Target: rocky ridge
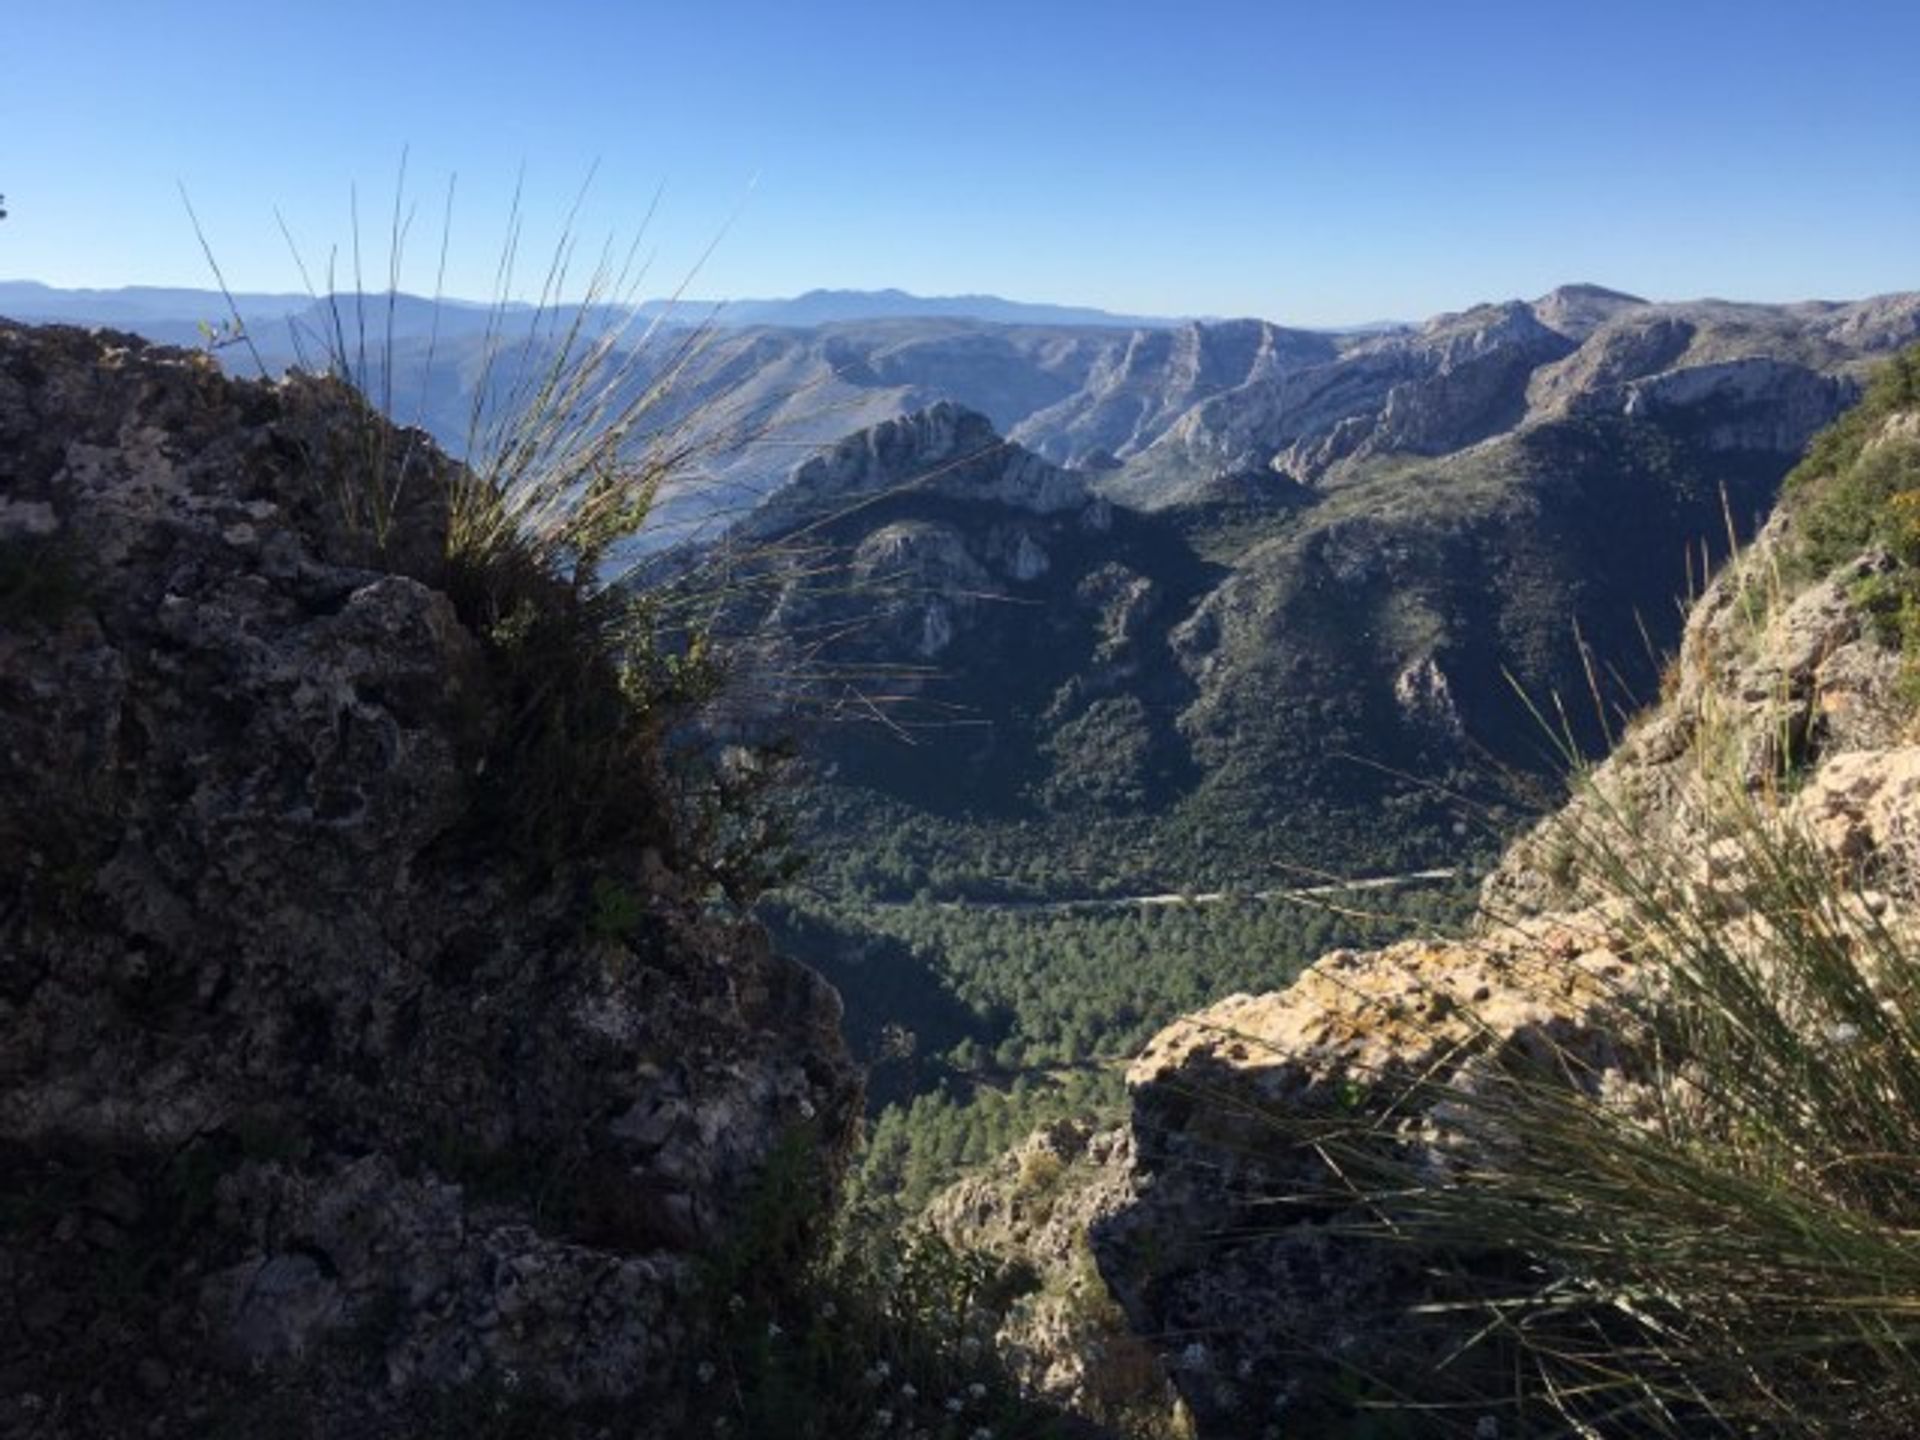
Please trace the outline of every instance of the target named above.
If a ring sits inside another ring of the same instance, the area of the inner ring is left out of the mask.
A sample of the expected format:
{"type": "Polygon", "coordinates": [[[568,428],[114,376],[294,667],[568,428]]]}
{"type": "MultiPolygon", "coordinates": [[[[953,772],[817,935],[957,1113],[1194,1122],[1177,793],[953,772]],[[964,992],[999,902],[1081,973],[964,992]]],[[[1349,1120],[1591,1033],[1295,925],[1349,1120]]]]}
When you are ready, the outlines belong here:
{"type": "Polygon", "coordinates": [[[1146,505],[1190,503],[1226,488],[1275,484],[1276,477],[1323,486],[1381,456],[1444,456],[1497,436],[1514,436],[1568,413],[1636,415],[1663,404],[1690,406],[1709,399],[1729,414],[1717,436],[1723,448],[1796,450],[1853,390],[1832,391],[1834,377],[1852,375],[1862,358],[1910,343],[1920,332],[1920,299],[1906,293],[1842,305],[1754,306],[1711,301],[1657,304],[1591,286],[1568,286],[1532,302],[1511,301],[1435,318],[1417,329],[1349,339],[1330,354],[1307,354],[1192,405],[1153,437],[1126,452],[1124,468],[1107,483],[1112,494],[1146,505]],[[1782,405],[1777,390],[1807,388],[1809,399],[1782,405]],[[1736,417],[1771,428],[1735,429],[1736,417]]]}
{"type": "Polygon", "coordinates": [[[1200,844],[1196,836],[1271,832],[1271,815],[1288,816],[1286,844],[1322,863],[1380,869],[1399,860],[1360,849],[1391,804],[1409,869],[1430,863],[1452,820],[1392,775],[1415,775],[1510,806],[1551,757],[1518,690],[1542,705],[1565,699],[1576,745],[1593,754],[1607,741],[1583,696],[1591,668],[1618,689],[1608,701],[1639,704],[1658,684],[1647,648],[1672,645],[1702,547],[1724,551],[1729,525],[1744,539],[1810,435],[1846,407],[1873,357],[1920,326],[1913,296],[1833,306],[1658,305],[1592,287],[1570,287],[1534,302],[1480,307],[1410,331],[1305,341],[1254,329],[1208,338],[1160,330],[1115,373],[1114,416],[1152,412],[1136,381],[1177,368],[1197,388],[1221,386],[1110,464],[1058,467],[1029,449],[1049,442],[1025,420],[1003,442],[985,416],[947,404],[852,436],[808,464],[735,532],[745,547],[791,537],[840,559],[827,584],[788,586],[765,620],[803,647],[831,634],[837,662],[929,702],[940,766],[907,767],[878,752],[893,738],[835,745],[842,775],[885,796],[1002,825],[1057,824],[1136,856],[1160,846],[1165,871],[1113,880],[1134,889],[1275,878],[1224,872],[1243,851],[1200,844]]]}
{"type": "Polygon", "coordinates": [[[772,953],[758,928],[713,916],[677,866],[668,824],[630,852],[536,867],[472,831],[474,773],[505,713],[485,641],[445,589],[447,492],[459,472],[417,437],[357,448],[379,425],[339,387],[296,377],[275,385],[228,382],[209,360],[111,333],[0,328],[0,1135],[0,1430],[23,1437],[116,1434],[413,1435],[465,1395],[539,1396],[558,1427],[571,1406],[621,1402],[646,1434],[669,1434],[702,1328],[701,1256],[745,1241],[750,1202],[776,1152],[802,1141],[833,1162],[858,1106],[859,1085],[838,1033],[838,998],[813,973],[772,953]],[[384,545],[344,521],[329,487],[373,452],[410,466],[384,545]]]}

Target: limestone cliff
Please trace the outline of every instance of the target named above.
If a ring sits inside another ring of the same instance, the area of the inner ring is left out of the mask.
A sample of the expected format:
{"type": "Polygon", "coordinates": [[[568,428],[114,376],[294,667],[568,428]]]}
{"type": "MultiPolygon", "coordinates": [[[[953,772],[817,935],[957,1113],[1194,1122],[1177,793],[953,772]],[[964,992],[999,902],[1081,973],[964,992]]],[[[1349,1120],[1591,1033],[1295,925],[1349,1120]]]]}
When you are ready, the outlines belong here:
{"type": "Polygon", "coordinates": [[[507,705],[484,630],[447,591],[448,488],[461,473],[420,438],[386,430],[340,388],[295,376],[275,386],[227,381],[208,359],[109,333],[0,326],[0,1431],[10,1436],[429,1433],[476,1394],[540,1398],[558,1435],[573,1407],[619,1402],[627,1429],[669,1435],[701,1325],[701,1256],[739,1242],[769,1158],[796,1140],[836,1158],[857,1108],[858,1083],[838,1035],[838,998],[813,973],[772,953],[758,928],[716,916],[680,866],[667,816],[635,821],[628,851],[533,865],[478,826],[474,798],[507,705]],[[335,487],[366,481],[352,466],[404,466],[375,478],[399,497],[381,545],[344,520],[335,487]]]}

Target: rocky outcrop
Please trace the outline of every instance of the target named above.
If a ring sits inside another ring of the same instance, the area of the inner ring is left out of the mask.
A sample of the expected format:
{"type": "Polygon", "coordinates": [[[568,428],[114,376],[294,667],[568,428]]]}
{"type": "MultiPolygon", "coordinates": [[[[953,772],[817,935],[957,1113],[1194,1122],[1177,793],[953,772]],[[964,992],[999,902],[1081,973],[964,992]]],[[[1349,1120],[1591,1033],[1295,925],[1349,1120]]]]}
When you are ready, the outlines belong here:
{"type": "Polygon", "coordinates": [[[475,829],[475,777],[506,714],[487,639],[453,601],[444,558],[451,467],[422,438],[388,430],[335,385],[296,377],[273,386],[227,382],[207,359],[105,333],[0,327],[0,1280],[0,1430],[10,1435],[410,1434],[462,1393],[546,1396],[559,1434],[569,1406],[622,1402],[642,1433],[673,1434],[675,1396],[701,1332],[700,1256],[739,1243],[770,1156],[798,1142],[835,1165],[858,1100],[831,989],[773,952],[757,928],[713,915],[674,865],[667,818],[633,825],[658,845],[538,865],[475,829]],[[339,486],[393,499],[382,534],[346,522],[339,486]]]}
{"type": "Polygon", "coordinates": [[[948,402],[940,402],[920,411],[856,433],[796,470],[789,485],[749,520],[746,533],[770,533],[802,520],[821,521],[841,507],[898,492],[982,502],[1043,515],[1083,508],[1090,499],[1083,479],[1075,472],[1063,470],[1000,438],[986,417],[948,402]]]}
{"type": "Polygon", "coordinates": [[[1879,637],[1852,591],[1889,562],[1873,551],[1792,595],[1779,593],[1779,578],[1796,521],[1790,512],[1773,518],[1738,566],[1717,580],[1694,607],[1669,676],[1669,695],[1627,730],[1588,788],[1509,849],[1483,885],[1483,910],[1510,919],[1579,907],[1591,898],[1571,837],[1606,813],[1631,813],[1648,841],[1679,854],[1706,826],[1699,805],[1699,738],[1704,728],[1734,752],[1734,763],[1748,788],[1764,791],[1791,769],[1807,777],[1798,817],[1821,828],[1827,819],[1804,807],[1827,792],[1831,777],[1878,769],[1908,728],[1910,707],[1900,693],[1901,657],[1879,637]]]}
{"type": "MultiPolygon", "coordinates": [[[[1657,1089],[1635,1019],[1673,983],[1659,962],[1661,934],[1617,878],[1589,872],[1595,855],[1642,855],[1658,892],[1732,953],[1767,958],[1771,923],[1753,901],[1756,859],[1805,844],[1810,865],[1844,878],[1848,896],[1833,917],[1857,947],[1868,935],[1916,942],[1915,836],[1920,836],[1920,753],[1912,744],[1911,668],[1868,611],[1874,582],[1896,562],[1873,548],[1827,575],[1795,582],[1797,505],[1780,514],[1694,606],[1660,704],[1635,722],[1571,803],[1513,846],[1485,885],[1482,922],[1471,936],[1325,955],[1283,993],[1231,996],[1163,1030],[1131,1067],[1131,1198],[1107,1202],[1091,1233],[1101,1272],[1138,1335],[1153,1338],[1201,1437],[1349,1432],[1375,1404],[1428,1399],[1474,1360],[1451,1293],[1413,1247],[1380,1243],[1393,1226],[1393,1201],[1359,1183],[1314,1136],[1361,1130],[1396,1149],[1405,1184],[1444,1183],[1465,1163],[1493,1167],[1527,1136],[1502,1132],[1466,1099],[1519,1067],[1575,1085],[1632,1123],[1649,1123],[1657,1089]],[[1734,838],[1730,816],[1756,815],[1772,839],[1758,846],[1734,838]]],[[[1433,689],[1414,672],[1405,687],[1410,701],[1433,689]]],[[[1896,414],[1867,451],[1908,423],[1896,414]]],[[[1663,1074],[1686,1061],[1664,1052],[1663,1074]]]]}
{"type": "Polygon", "coordinates": [[[1161,1434],[1176,1414],[1178,1403],[1152,1347],[1129,1331],[1126,1314],[1116,1305],[1095,1263],[1088,1238],[1096,1225],[1129,1203],[1132,1138],[1125,1130],[1100,1130],[1085,1119],[1065,1119],[1035,1133],[1013,1151],[935,1197],[924,1218],[933,1231],[958,1248],[992,1255],[1025,1276],[1028,1288],[1006,1311],[996,1338],[1010,1366],[1027,1390],[1066,1411],[1122,1434],[1161,1434]]]}
{"type": "Polygon", "coordinates": [[[1168,620],[1167,591],[1187,585],[1193,567],[1182,546],[1170,557],[1142,551],[1137,518],[1090,492],[1085,473],[1057,468],[994,434],[980,415],[938,406],[854,437],[801,470],[794,485],[759,508],[714,554],[752,578],[735,624],[795,678],[812,704],[864,723],[823,741],[832,762],[856,770],[873,764],[915,788],[941,790],[965,772],[975,800],[1045,780],[1044,738],[1034,733],[1083,718],[1088,703],[1129,685],[1168,620]],[[938,764],[902,767],[897,754],[875,754],[921,726],[933,732],[947,754],[938,764]],[[864,746],[862,732],[876,727],[886,738],[864,746]],[[868,688],[886,692],[883,705],[866,702],[868,688]]]}
{"type": "Polygon", "coordinates": [[[1356,1236],[1370,1215],[1339,1201],[1340,1175],[1286,1127],[1306,1117],[1358,1117],[1372,1100],[1451,1072],[1468,1084],[1475,1066],[1511,1047],[1580,1056],[1598,1071],[1619,1065],[1605,1021],[1630,970],[1594,920],[1564,917],[1552,924],[1506,931],[1470,942],[1405,942],[1378,952],[1334,951],[1278,995],[1235,995],[1173,1025],[1154,1039],[1128,1072],[1135,1152],[1129,1204],[1114,1206],[1091,1230],[1100,1271],[1140,1336],[1157,1337],[1161,1354],[1201,1437],[1341,1432],[1368,1402],[1387,1399],[1446,1360],[1462,1336],[1418,1317],[1422,1303],[1446,1300],[1416,1253],[1356,1236]]]}

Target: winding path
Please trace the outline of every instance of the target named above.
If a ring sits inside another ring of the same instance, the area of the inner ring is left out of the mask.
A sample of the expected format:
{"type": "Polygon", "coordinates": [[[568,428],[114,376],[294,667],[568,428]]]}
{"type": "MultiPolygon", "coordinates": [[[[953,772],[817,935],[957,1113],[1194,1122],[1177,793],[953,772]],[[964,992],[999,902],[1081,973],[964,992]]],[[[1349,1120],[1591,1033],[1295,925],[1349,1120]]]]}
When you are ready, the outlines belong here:
{"type": "MultiPolygon", "coordinates": [[[[1259,890],[1220,890],[1192,893],[1171,892],[1115,897],[1093,897],[1059,900],[943,900],[931,902],[933,908],[1028,913],[1064,913],[1089,910],[1166,907],[1222,903],[1232,900],[1258,900],[1309,899],[1337,894],[1390,889],[1457,878],[1463,872],[1454,866],[1398,874],[1328,882],[1310,886],[1259,890]]],[[[903,909],[928,904],[922,901],[875,901],[878,908],[903,909]]]]}

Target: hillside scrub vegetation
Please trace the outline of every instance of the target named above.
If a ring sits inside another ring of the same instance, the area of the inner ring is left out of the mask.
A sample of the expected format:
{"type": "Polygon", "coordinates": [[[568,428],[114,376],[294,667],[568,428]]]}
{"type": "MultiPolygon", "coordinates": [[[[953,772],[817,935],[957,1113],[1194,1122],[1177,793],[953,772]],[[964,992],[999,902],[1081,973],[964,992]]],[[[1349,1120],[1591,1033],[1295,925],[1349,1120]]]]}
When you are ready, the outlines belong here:
{"type": "Polygon", "coordinates": [[[1853,597],[1873,616],[1882,636],[1910,660],[1906,686],[1916,702],[1920,697],[1920,579],[1920,420],[1920,348],[1899,354],[1880,370],[1860,404],[1818,437],[1787,482],[1786,501],[1797,530],[1790,564],[1799,578],[1819,577],[1871,549],[1877,557],[1872,569],[1852,582],[1853,597]]]}

